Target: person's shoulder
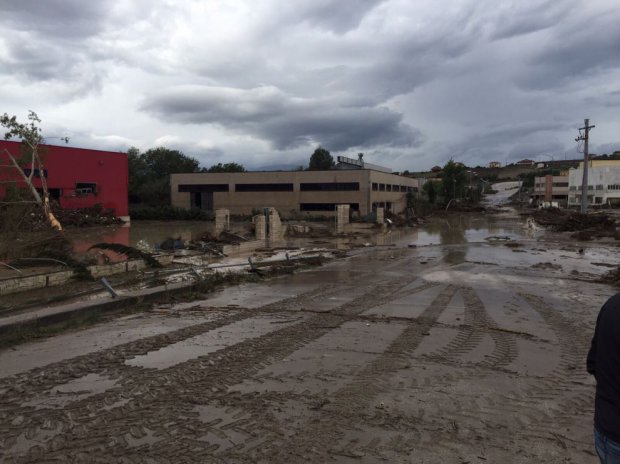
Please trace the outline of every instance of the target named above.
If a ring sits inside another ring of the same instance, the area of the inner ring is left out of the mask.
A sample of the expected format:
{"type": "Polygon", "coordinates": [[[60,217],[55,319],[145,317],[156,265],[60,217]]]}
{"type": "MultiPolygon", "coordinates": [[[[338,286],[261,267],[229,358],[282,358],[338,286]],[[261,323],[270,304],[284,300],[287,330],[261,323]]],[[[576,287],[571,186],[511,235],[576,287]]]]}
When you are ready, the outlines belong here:
{"type": "Polygon", "coordinates": [[[608,299],[601,309],[601,312],[606,311],[604,312],[611,311],[616,312],[620,312],[620,292],[619,292],[614,295],[608,299]]]}

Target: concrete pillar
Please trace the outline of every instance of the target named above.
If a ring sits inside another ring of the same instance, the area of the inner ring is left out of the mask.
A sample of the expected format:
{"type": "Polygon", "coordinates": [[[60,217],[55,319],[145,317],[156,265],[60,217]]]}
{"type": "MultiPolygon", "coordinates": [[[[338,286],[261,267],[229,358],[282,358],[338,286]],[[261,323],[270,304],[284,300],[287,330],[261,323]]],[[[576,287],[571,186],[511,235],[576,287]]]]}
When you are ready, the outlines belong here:
{"type": "Polygon", "coordinates": [[[337,205],[336,216],[336,233],[344,233],[344,226],[349,223],[350,205],[346,204],[347,205],[337,205]]]}
{"type": "Polygon", "coordinates": [[[217,236],[223,232],[230,230],[230,214],[228,209],[218,209],[215,213],[215,236],[217,236]]]}
{"type": "Polygon", "coordinates": [[[282,225],[279,214],[275,208],[267,208],[268,212],[268,237],[270,241],[278,241],[283,239],[284,234],[282,225]]]}
{"type": "Polygon", "coordinates": [[[267,224],[265,216],[262,213],[253,217],[252,220],[254,225],[255,231],[255,236],[257,240],[265,240],[267,237],[267,232],[266,228],[267,224]]]}
{"type": "Polygon", "coordinates": [[[379,224],[383,224],[384,222],[384,208],[380,207],[378,207],[376,211],[376,222],[379,224]]]}

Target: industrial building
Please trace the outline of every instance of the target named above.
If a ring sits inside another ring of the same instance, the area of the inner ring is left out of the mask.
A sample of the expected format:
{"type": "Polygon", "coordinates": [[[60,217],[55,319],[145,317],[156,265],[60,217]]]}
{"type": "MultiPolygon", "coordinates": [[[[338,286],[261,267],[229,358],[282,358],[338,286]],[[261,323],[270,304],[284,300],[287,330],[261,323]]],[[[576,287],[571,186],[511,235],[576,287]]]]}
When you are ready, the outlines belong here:
{"type": "Polygon", "coordinates": [[[550,175],[545,175],[547,176],[535,177],[534,182],[534,188],[531,197],[536,204],[541,204],[545,203],[552,204],[557,204],[557,206],[566,207],[568,203],[569,185],[569,176],[567,175],[556,176],[550,175]]]}
{"type": "Polygon", "coordinates": [[[406,197],[408,192],[416,192],[421,185],[419,180],[391,173],[389,169],[364,163],[362,159],[355,160],[339,156],[336,169],[320,171],[291,171],[171,174],[171,205],[183,208],[198,208],[208,211],[219,209],[228,209],[231,214],[248,214],[267,206],[276,208],[283,217],[301,215],[333,215],[337,205],[348,204],[353,214],[366,215],[380,207],[395,213],[403,212],[406,207],[406,197]]]}
{"type": "MultiPolygon", "coordinates": [[[[58,202],[62,209],[80,209],[99,205],[103,208],[113,210],[115,215],[128,221],[128,161],[126,153],[114,152],[50,145],[39,145],[39,154],[43,161],[43,172],[34,171],[33,182],[36,188],[41,190],[41,175],[46,179],[50,197],[58,202]]],[[[0,141],[0,198],[4,198],[8,187],[13,186],[19,189],[25,189],[26,185],[17,171],[11,164],[6,151],[18,160],[21,156],[22,143],[10,141],[0,141]]],[[[32,167],[27,164],[23,167],[27,174],[32,167]]]]}
{"type": "MultiPolygon", "coordinates": [[[[588,204],[596,206],[620,206],[620,160],[590,160],[588,166],[588,204]]],[[[578,169],[570,169],[568,177],[569,187],[568,206],[577,206],[581,205],[581,190],[583,175],[583,162],[581,162],[578,169]]]]}

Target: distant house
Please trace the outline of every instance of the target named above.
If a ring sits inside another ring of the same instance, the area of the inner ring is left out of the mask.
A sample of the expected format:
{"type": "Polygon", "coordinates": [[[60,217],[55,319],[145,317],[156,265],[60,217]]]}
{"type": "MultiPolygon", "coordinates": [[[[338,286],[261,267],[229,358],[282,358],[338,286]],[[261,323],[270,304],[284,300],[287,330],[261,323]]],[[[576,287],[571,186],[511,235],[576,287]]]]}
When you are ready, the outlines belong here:
{"type": "MultiPolygon", "coordinates": [[[[50,197],[58,202],[61,208],[70,209],[81,209],[99,205],[103,208],[113,210],[115,215],[128,221],[128,159],[126,153],[85,149],[62,146],[39,145],[39,152],[44,162],[43,174],[35,170],[33,181],[36,188],[41,189],[41,176],[45,177],[50,197]]],[[[10,168],[10,162],[5,150],[16,158],[20,158],[21,142],[0,141],[0,165],[5,166],[0,172],[0,198],[4,198],[7,187],[12,186],[18,189],[26,189],[26,185],[15,169],[10,168]]],[[[27,164],[24,170],[28,173],[32,167],[27,164]]]]}
{"type": "Polygon", "coordinates": [[[489,164],[489,168],[501,168],[501,162],[497,161],[491,161],[489,164]]]}
{"type": "Polygon", "coordinates": [[[534,166],[535,162],[536,161],[528,159],[524,159],[514,163],[518,166],[534,166]]]}

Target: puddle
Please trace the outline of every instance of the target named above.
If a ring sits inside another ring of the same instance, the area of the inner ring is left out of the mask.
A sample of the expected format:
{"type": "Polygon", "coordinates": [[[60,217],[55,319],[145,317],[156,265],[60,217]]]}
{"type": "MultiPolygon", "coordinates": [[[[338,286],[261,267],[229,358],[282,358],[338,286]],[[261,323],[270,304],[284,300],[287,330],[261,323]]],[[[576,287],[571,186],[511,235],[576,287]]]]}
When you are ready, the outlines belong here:
{"type": "Polygon", "coordinates": [[[32,406],[36,408],[61,408],[72,402],[80,400],[103,392],[115,386],[116,381],[104,376],[94,373],[89,374],[56,387],[47,392],[46,396],[37,398],[23,404],[25,406],[32,406]]]}
{"type": "Polygon", "coordinates": [[[277,330],[300,321],[299,317],[288,319],[272,317],[255,317],[230,324],[170,345],[155,351],[129,359],[124,363],[129,366],[154,369],[165,369],[173,366],[220,350],[248,339],[259,337],[273,331],[277,330]]]}

